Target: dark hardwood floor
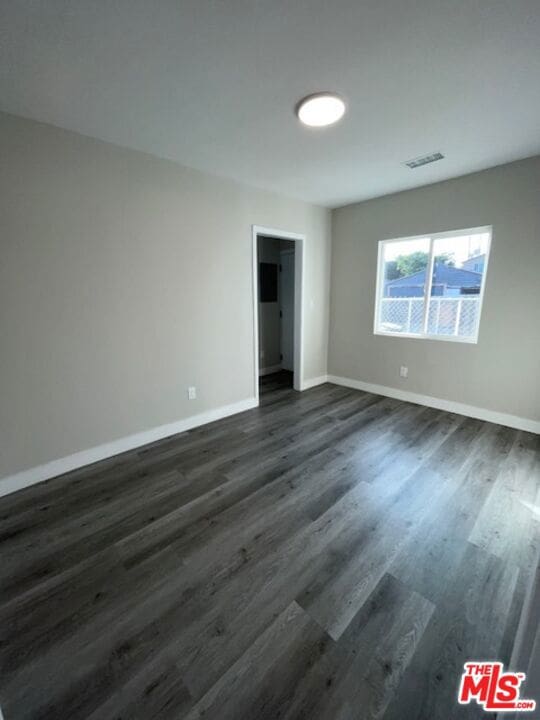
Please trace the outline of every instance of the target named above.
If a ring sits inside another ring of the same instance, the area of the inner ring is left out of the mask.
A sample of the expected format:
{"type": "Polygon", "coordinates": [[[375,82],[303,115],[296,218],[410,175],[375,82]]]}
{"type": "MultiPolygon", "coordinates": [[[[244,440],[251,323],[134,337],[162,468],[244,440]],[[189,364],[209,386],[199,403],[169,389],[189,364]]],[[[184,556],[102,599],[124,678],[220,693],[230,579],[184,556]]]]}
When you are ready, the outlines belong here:
{"type": "Polygon", "coordinates": [[[327,384],[299,394],[290,388],[290,375],[264,377],[260,407],[83,469],[0,499],[0,703],[6,720],[115,720],[205,718],[223,720],[303,718],[308,720],[489,718],[479,707],[458,707],[455,694],[464,661],[474,659],[509,660],[524,597],[539,550],[539,437],[469,418],[327,384]]]}

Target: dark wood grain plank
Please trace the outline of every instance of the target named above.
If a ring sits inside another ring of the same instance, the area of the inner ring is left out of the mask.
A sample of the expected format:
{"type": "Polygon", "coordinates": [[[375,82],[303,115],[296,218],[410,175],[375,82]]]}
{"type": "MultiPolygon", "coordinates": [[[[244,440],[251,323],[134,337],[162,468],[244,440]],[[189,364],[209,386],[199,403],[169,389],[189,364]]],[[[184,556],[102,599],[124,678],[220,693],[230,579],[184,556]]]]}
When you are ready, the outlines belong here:
{"type": "Polygon", "coordinates": [[[206,718],[343,720],[475,717],[476,708],[458,710],[454,694],[464,660],[493,657],[508,661],[539,548],[540,449],[537,436],[449,413],[328,384],[300,393],[292,391],[290,374],[282,373],[262,379],[260,407],[117,456],[0,499],[0,700],[6,719],[206,718]]]}

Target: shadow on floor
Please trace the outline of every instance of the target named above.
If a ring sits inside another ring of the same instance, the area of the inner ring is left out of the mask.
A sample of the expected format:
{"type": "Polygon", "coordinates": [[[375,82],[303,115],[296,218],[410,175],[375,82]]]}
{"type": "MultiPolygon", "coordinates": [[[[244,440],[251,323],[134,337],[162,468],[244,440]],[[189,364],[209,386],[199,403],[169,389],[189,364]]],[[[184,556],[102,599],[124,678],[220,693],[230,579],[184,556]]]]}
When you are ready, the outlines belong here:
{"type": "Polygon", "coordinates": [[[293,372],[285,370],[280,370],[278,372],[263,376],[259,378],[259,391],[261,395],[271,393],[281,389],[293,389],[293,372]]]}

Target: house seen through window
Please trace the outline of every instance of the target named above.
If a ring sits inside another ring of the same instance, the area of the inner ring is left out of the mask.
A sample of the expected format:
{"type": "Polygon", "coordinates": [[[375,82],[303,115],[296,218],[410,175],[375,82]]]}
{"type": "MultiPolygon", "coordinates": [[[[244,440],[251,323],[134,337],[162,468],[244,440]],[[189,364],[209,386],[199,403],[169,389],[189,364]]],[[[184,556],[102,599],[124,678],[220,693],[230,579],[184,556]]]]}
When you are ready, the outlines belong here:
{"type": "Polygon", "coordinates": [[[491,227],[478,228],[416,237],[381,241],[379,245],[377,288],[374,331],[379,334],[452,340],[466,342],[477,342],[481,310],[491,238],[491,227]]]}

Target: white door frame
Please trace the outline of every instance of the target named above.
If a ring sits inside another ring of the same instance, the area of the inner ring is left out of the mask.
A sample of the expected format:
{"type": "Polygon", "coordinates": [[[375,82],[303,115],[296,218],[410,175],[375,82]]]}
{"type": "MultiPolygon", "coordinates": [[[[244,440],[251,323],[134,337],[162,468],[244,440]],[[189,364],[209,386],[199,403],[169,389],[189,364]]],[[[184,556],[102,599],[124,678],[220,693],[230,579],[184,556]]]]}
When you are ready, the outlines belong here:
{"type": "Polygon", "coordinates": [[[303,275],[305,251],[305,235],[257,225],[252,225],[252,278],[253,312],[254,384],[254,395],[258,403],[259,397],[259,348],[258,315],[259,284],[258,269],[258,250],[257,239],[259,235],[271,237],[278,239],[291,240],[295,242],[295,257],[294,340],[294,389],[299,391],[303,390],[303,314],[304,307],[303,296],[303,275]]]}

